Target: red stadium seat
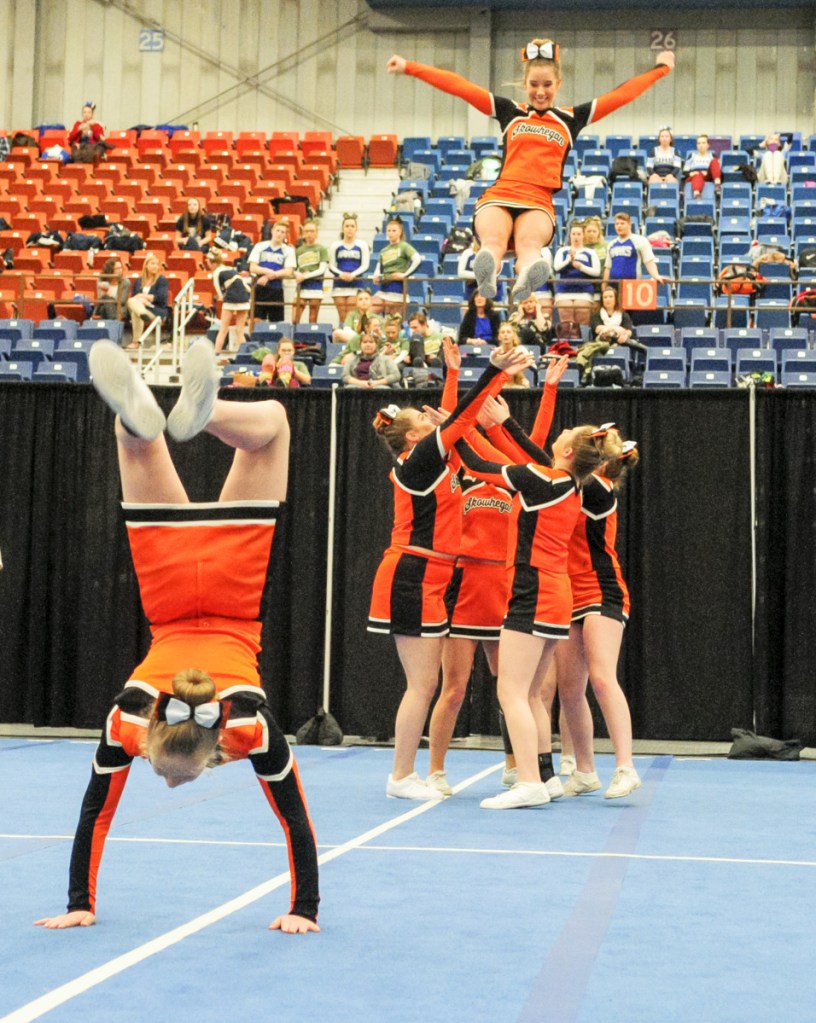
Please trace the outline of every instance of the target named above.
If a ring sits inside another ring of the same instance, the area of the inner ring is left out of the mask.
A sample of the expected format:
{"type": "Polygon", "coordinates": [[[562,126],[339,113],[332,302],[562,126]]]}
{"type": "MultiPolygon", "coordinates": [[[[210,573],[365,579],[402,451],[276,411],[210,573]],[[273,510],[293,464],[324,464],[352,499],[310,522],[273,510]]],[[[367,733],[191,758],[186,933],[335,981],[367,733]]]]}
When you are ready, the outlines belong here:
{"type": "Polygon", "coordinates": [[[365,145],[364,138],[359,136],[342,136],[337,139],[336,150],[338,162],[341,167],[352,168],[362,168],[364,163],[365,151],[365,145]]]}

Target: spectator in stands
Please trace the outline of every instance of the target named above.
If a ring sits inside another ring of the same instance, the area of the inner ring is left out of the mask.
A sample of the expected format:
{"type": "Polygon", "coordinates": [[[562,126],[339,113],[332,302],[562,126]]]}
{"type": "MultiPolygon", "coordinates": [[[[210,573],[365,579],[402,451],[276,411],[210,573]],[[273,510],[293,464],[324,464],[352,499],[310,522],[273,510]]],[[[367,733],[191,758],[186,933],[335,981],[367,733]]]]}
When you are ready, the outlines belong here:
{"type": "Polygon", "coordinates": [[[110,320],[125,320],[128,299],[130,294],[130,282],[124,274],[124,266],[121,258],[114,256],[106,260],[97,281],[97,301],[93,311],[93,317],[110,320]]]}
{"type": "Polygon", "coordinates": [[[457,340],[459,344],[467,343],[472,344],[495,344],[498,336],[498,331],[501,321],[499,314],[494,310],[492,301],[483,297],[480,292],[476,291],[469,300],[467,309],[459,327],[457,340]]]}
{"type": "Polygon", "coordinates": [[[332,297],[337,310],[339,323],[343,323],[348,314],[353,311],[359,282],[370,266],[370,250],[367,242],[357,239],[358,223],[356,213],[344,212],[340,238],[331,245],[328,252],[328,268],[334,279],[332,291],[332,297]]]}
{"type": "Polygon", "coordinates": [[[559,248],[554,258],[553,267],[557,274],[555,304],[561,320],[571,320],[580,324],[588,324],[595,302],[596,284],[601,274],[601,264],[596,252],[584,246],[584,233],[582,224],[573,223],[570,230],[569,244],[559,248]]]}
{"type": "Polygon", "coordinates": [[[344,386],[363,388],[384,388],[397,386],[401,378],[399,367],[391,358],[377,352],[377,340],[369,334],[365,333],[360,337],[360,350],[344,363],[342,374],[344,386]]]}
{"type": "Polygon", "coordinates": [[[710,151],[708,135],[702,134],[697,137],[697,150],[689,155],[683,167],[686,180],[690,183],[693,197],[699,199],[706,181],[711,181],[719,188],[721,181],[721,169],[717,157],[710,151]]]}
{"type": "Polygon", "coordinates": [[[105,155],[105,147],[103,141],[105,132],[102,124],[95,119],[96,106],[92,101],[88,101],[83,105],[81,118],[74,125],[68,137],[68,141],[71,148],[72,158],[75,162],[96,162],[105,155]]]}
{"type": "Polygon", "coordinates": [[[788,178],[785,155],[780,134],[776,133],[771,133],[760,143],[758,148],[763,151],[757,176],[758,182],[773,184],[787,184],[788,178]]]}
{"type": "Polygon", "coordinates": [[[303,312],[308,305],[309,323],[317,323],[323,298],[323,282],[328,266],[328,253],[324,246],[318,244],[318,228],[315,221],[309,219],[303,223],[301,243],[296,250],[296,268],[293,276],[297,286],[297,296],[293,305],[293,323],[298,324],[303,312]]]}
{"type": "Polygon", "coordinates": [[[646,162],[646,169],[649,184],[656,183],[675,183],[679,181],[683,166],[682,158],[675,149],[673,143],[673,137],[670,127],[664,126],[659,129],[658,138],[658,144],[652,151],[646,162]]]}
{"type": "Polygon", "coordinates": [[[251,293],[251,282],[249,278],[242,275],[236,267],[225,263],[225,253],[220,249],[212,249],[207,256],[207,264],[212,272],[212,278],[217,298],[222,301],[220,325],[215,341],[214,347],[216,355],[220,354],[228,342],[230,329],[234,324],[236,348],[240,348],[245,338],[245,329],[250,307],[251,293]]]}
{"type": "Polygon", "coordinates": [[[381,348],[382,353],[393,359],[398,365],[406,361],[409,351],[409,338],[403,330],[401,317],[398,313],[388,315],[385,321],[384,330],[384,338],[381,348]]]}
{"type": "Polygon", "coordinates": [[[195,197],[188,197],[187,202],[187,207],[184,214],[176,220],[176,245],[181,249],[196,251],[206,251],[212,243],[214,236],[214,228],[213,219],[203,210],[200,200],[195,197]]]}
{"type": "MultiPolygon", "coordinates": [[[[498,335],[498,348],[504,353],[520,346],[521,342],[519,334],[515,326],[509,322],[504,322],[499,326],[498,335]]],[[[531,384],[529,379],[522,370],[512,375],[504,385],[504,389],[521,388],[530,388],[531,384]]]]}
{"type": "Polygon", "coordinates": [[[270,354],[265,356],[262,363],[262,375],[271,374],[266,378],[273,387],[287,389],[297,389],[311,385],[311,375],[307,366],[304,362],[296,359],[296,350],[293,340],[283,338],[279,341],[275,355],[270,354]]]}
{"type": "Polygon", "coordinates": [[[584,235],[584,247],[593,251],[597,254],[602,268],[605,262],[607,251],[607,244],[604,238],[604,233],[602,221],[599,216],[593,215],[586,218],[583,223],[584,235]]]}
{"type": "Polygon", "coordinates": [[[390,306],[401,306],[404,301],[404,281],[418,269],[421,263],[421,257],[413,247],[404,240],[404,229],[402,219],[398,216],[391,216],[386,225],[387,244],[380,252],[373,278],[374,283],[381,286],[374,297],[373,308],[380,313],[390,306]]]}
{"type": "Polygon", "coordinates": [[[421,309],[412,312],[408,318],[408,330],[411,341],[422,340],[422,353],[427,364],[442,369],[442,362],[439,356],[443,338],[441,331],[434,329],[425,312],[421,309]]]}
{"type": "Polygon", "coordinates": [[[651,245],[644,236],[633,233],[630,214],[621,212],[615,215],[614,224],[617,238],[609,243],[606,262],[604,266],[603,280],[617,283],[623,280],[640,278],[641,265],[652,278],[662,284],[666,279],[659,272],[651,245]]]}
{"type": "MultiPolygon", "coordinates": [[[[601,306],[598,312],[593,315],[590,325],[592,338],[605,341],[610,345],[626,345],[632,343],[634,336],[634,328],[630,315],[621,307],[618,289],[612,285],[606,284],[602,291],[601,306]]],[[[645,346],[638,344],[631,344],[639,350],[645,351],[645,346]]]]}
{"type": "Polygon", "coordinates": [[[136,350],[140,345],[144,326],[156,320],[165,320],[169,314],[169,288],[167,279],[161,272],[161,261],[156,253],[146,252],[141,275],[132,282],[131,295],[127,302],[127,307],[130,313],[132,330],[132,340],[127,348],[136,350]]]}
{"type": "Polygon", "coordinates": [[[280,323],[284,318],[284,303],[283,280],[292,277],[296,266],[296,260],[294,250],[287,242],[289,234],[289,221],[282,218],[272,225],[270,240],[258,242],[249,253],[249,270],[255,276],[254,309],[254,323],[264,320],[280,323]]]}
{"type": "MultiPolygon", "coordinates": [[[[509,323],[513,325],[517,332],[522,345],[530,349],[539,348],[542,353],[546,350],[553,338],[552,319],[552,300],[550,296],[543,296],[547,301],[543,305],[535,295],[531,295],[521,303],[510,318],[509,323]]],[[[501,339],[501,326],[498,333],[501,339]]]]}
{"type": "Polygon", "coordinates": [[[361,288],[356,291],[354,306],[347,314],[342,324],[333,331],[332,339],[336,342],[342,342],[346,344],[353,339],[358,339],[365,327],[366,318],[370,313],[372,302],[371,290],[361,288]]]}

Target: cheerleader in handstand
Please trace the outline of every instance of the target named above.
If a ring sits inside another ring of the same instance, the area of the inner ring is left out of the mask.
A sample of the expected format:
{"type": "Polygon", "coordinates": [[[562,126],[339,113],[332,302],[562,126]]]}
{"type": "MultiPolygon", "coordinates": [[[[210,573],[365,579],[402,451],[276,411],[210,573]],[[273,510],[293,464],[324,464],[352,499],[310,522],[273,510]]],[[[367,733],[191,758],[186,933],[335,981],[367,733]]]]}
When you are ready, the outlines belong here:
{"type": "Polygon", "coordinates": [[[94,386],[117,415],[115,427],[127,530],[145,612],[151,625],[152,641],[148,652],[114,701],[97,750],[73,845],[67,913],[36,922],[49,929],[92,925],[96,918],[96,881],[105,840],[134,759],[143,757],[170,788],[193,781],[206,769],[236,759],[250,760],[265,798],[283,826],[289,851],[293,895],[289,910],[269,926],[292,934],[317,930],[318,870],[315,840],[293,755],[266,701],[257,666],[263,615],[262,598],[278,511],[286,496],[290,433],[283,406],[271,400],[249,404],[218,400],[219,374],[210,342],[200,340],[189,349],[182,371],[182,393],[167,421],[147,386],[118,345],[102,340],[91,349],[90,362],[94,386]],[[175,441],[187,441],[203,430],[235,449],[234,459],[217,503],[191,503],[172,463],[163,434],[165,427],[175,441]]]}

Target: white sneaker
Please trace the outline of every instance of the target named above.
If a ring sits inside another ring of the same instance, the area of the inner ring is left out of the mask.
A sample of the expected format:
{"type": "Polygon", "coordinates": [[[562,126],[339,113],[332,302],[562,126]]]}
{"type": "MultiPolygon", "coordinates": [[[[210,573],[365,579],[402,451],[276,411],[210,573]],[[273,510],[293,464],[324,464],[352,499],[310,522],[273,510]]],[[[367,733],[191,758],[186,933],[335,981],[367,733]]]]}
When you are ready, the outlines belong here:
{"type": "Polygon", "coordinates": [[[502,774],[501,783],[505,788],[510,788],[517,783],[517,767],[509,768],[505,767],[502,774]]]}
{"type": "Polygon", "coordinates": [[[186,441],[200,433],[212,417],[222,375],[217,365],[212,343],[202,337],[190,347],[183,362],[181,373],[182,387],[178,400],[167,420],[167,430],[176,441],[186,441]]]}
{"type": "Polygon", "coordinates": [[[386,789],[386,795],[390,798],[400,798],[424,801],[444,798],[442,792],[423,781],[415,771],[401,780],[396,780],[389,774],[386,789]]]}
{"type": "Polygon", "coordinates": [[[153,394],[132,363],[125,351],[117,343],[104,339],[93,344],[89,356],[89,363],[93,385],[102,398],[117,415],[132,434],[152,442],[165,429],[165,416],[159,407],[153,394]]]}
{"type": "Polygon", "coordinates": [[[564,793],[567,797],[580,796],[600,789],[601,785],[597,772],[594,771],[586,773],[575,770],[570,776],[564,784],[564,793]]]}
{"type": "Polygon", "coordinates": [[[478,290],[483,297],[490,300],[495,299],[497,292],[497,266],[493,256],[487,249],[482,249],[476,254],[472,267],[478,290]]]}
{"type": "Polygon", "coordinates": [[[480,804],[481,808],[496,810],[501,810],[541,806],[550,802],[550,797],[545,784],[541,782],[536,783],[516,782],[510,789],[495,796],[482,800],[480,804]]]}
{"type": "Polygon", "coordinates": [[[545,783],[544,783],[551,801],[558,799],[564,796],[565,790],[559,777],[555,775],[545,783]]]}
{"type": "Polygon", "coordinates": [[[562,754],[560,758],[559,773],[562,777],[569,777],[576,769],[576,760],[574,755],[562,754]]]}
{"type": "Polygon", "coordinates": [[[448,782],[447,775],[445,770],[440,770],[430,773],[426,780],[426,784],[431,787],[435,788],[444,796],[451,796],[454,792],[448,782]]]}
{"type": "Polygon", "coordinates": [[[616,769],[613,775],[610,785],[604,794],[604,798],[611,799],[624,797],[629,795],[641,786],[641,780],[634,767],[622,767],[616,769]]]}
{"type": "Polygon", "coordinates": [[[532,294],[542,289],[552,275],[552,264],[549,256],[543,257],[523,269],[520,273],[511,294],[512,301],[517,304],[524,301],[532,294]]]}

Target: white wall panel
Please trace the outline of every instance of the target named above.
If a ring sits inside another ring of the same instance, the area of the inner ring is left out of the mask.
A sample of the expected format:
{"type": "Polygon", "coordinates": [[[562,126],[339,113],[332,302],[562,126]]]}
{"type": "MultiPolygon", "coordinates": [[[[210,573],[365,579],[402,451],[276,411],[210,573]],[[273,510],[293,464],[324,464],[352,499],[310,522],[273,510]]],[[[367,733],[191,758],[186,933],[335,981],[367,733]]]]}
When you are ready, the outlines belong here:
{"type": "Polygon", "coordinates": [[[811,8],[775,10],[771,25],[764,11],[622,11],[608,17],[565,11],[549,12],[538,27],[507,12],[421,9],[386,16],[372,11],[361,0],[91,0],[0,0],[0,12],[7,30],[0,46],[0,72],[8,84],[0,108],[6,127],[41,121],[74,122],[84,98],[95,98],[100,117],[110,128],[167,121],[198,122],[201,130],[328,128],[338,133],[493,134],[496,126],[461,102],[413,80],[386,75],[385,64],[392,52],[453,69],[502,94],[514,94],[511,83],[520,77],[518,51],[532,31],[555,36],[564,47],[563,103],[583,102],[653,64],[648,30],[674,28],[678,34],[678,70],[641,98],[598,125],[599,133],[650,133],[667,121],[678,132],[738,133],[776,128],[814,132],[814,16],[811,8]],[[164,53],[139,53],[139,28],[153,25],[165,27],[164,53]],[[344,28],[362,16],[361,27],[344,28]]]}

